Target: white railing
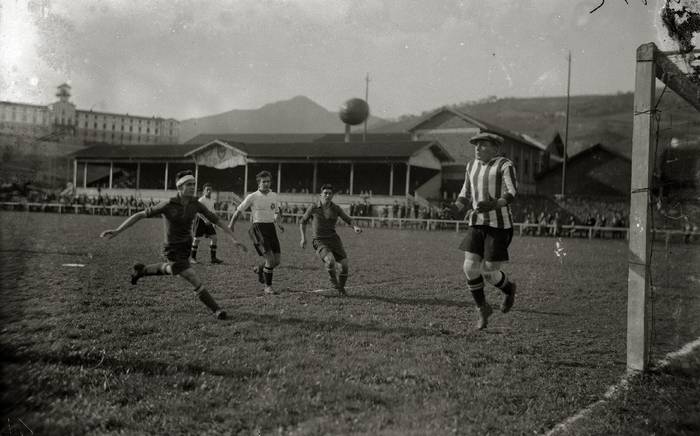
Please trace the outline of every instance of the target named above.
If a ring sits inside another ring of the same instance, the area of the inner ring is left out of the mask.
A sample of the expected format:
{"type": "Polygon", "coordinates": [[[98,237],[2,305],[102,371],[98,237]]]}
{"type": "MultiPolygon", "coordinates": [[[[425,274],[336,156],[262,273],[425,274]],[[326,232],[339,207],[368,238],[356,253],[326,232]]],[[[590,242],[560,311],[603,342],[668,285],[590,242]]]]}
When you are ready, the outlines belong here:
{"type": "MultiPolygon", "coordinates": [[[[513,223],[515,233],[521,236],[536,235],[538,233],[542,236],[580,237],[589,239],[600,238],[616,238],[627,239],[629,235],[628,227],[597,227],[577,225],[576,226],[564,225],[559,226],[528,223],[513,223]],[[554,231],[557,226],[559,231],[554,231]]],[[[54,203],[4,202],[0,202],[0,209],[5,210],[45,212],[119,216],[128,216],[143,209],[143,207],[116,205],[72,204],[54,203]]],[[[444,231],[446,230],[460,232],[469,226],[465,221],[421,218],[400,218],[355,216],[351,218],[360,226],[370,228],[390,228],[410,230],[444,231]]],[[[687,232],[682,230],[661,228],[652,230],[654,237],[662,236],[667,240],[674,235],[700,237],[700,232],[687,232]]],[[[284,219],[286,223],[296,224],[304,214],[284,213],[284,219]]],[[[216,210],[217,215],[228,220],[232,217],[233,211],[216,210]]],[[[249,218],[249,213],[245,213],[245,218],[249,218]]]]}

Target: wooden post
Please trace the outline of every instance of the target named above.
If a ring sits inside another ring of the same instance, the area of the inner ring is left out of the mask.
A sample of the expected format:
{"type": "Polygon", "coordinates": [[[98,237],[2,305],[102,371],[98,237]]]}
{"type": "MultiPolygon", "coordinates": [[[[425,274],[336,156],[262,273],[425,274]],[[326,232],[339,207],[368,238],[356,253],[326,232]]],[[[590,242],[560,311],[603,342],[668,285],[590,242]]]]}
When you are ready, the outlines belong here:
{"type": "Polygon", "coordinates": [[[410,162],[407,162],[406,178],[405,185],[405,195],[407,198],[410,194],[410,162]]]}
{"type": "Polygon", "coordinates": [[[112,189],[113,185],[113,161],[110,161],[109,181],[109,189],[112,189]]]}
{"type": "Polygon", "coordinates": [[[351,163],[350,166],[350,175],[349,194],[352,195],[353,195],[354,189],[353,184],[354,186],[354,163],[351,163]]]}
{"type": "Polygon", "coordinates": [[[243,193],[243,197],[244,199],[247,194],[248,174],[248,164],[246,161],[244,172],[244,178],[243,193]]]}
{"type": "Polygon", "coordinates": [[[169,164],[167,161],[165,164],[165,169],[164,186],[164,190],[167,191],[168,187],[168,176],[169,164]]]}
{"type": "Polygon", "coordinates": [[[84,162],[83,175],[83,188],[86,188],[87,186],[87,174],[88,162],[86,161],[84,162]]]}
{"type": "Polygon", "coordinates": [[[74,190],[75,189],[77,189],[77,172],[78,162],[76,158],[74,161],[73,181],[74,190]]]}
{"type": "Polygon", "coordinates": [[[198,188],[198,175],[199,167],[195,159],[195,198],[198,188]]]}
{"type": "Polygon", "coordinates": [[[139,191],[140,189],[140,180],[141,166],[141,162],[139,162],[137,163],[136,180],[136,190],[139,191]]]}
{"type": "Polygon", "coordinates": [[[278,163],[277,174],[277,191],[275,192],[280,193],[281,191],[281,182],[282,164],[280,163],[278,163]]]}
{"type": "Polygon", "coordinates": [[[392,162],[390,165],[390,171],[389,190],[389,195],[392,196],[393,196],[394,175],[394,165],[392,162]]]}
{"type": "Polygon", "coordinates": [[[654,116],[652,112],[655,96],[655,57],[656,47],[652,42],[640,46],[637,51],[634,108],[631,186],[629,230],[629,256],[627,326],[627,370],[646,370],[649,351],[648,339],[649,331],[649,310],[648,305],[650,270],[650,234],[653,229],[648,228],[651,223],[649,205],[650,190],[652,181],[653,155],[653,133],[654,116]]]}
{"type": "Polygon", "coordinates": [[[314,160],[313,173],[312,188],[312,192],[310,193],[314,194],[318,191],[316,191],[317,183],[318,163],[319,162],[315,161],[314,160]]]}

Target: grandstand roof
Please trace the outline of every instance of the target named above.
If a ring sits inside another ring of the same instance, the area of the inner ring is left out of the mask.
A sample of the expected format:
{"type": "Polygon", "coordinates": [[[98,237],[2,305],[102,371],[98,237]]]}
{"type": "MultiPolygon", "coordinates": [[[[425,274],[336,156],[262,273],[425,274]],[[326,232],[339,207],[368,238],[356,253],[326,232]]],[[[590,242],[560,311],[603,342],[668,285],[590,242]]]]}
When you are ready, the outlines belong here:
{"type": "Polygon", "coordinates": [[[249,158],[267,158],[344,159],[408,158],[427,148],[442,162],[451,162],[454,158],[436,141],[371,142],[357,143],[328,142],[272,143],[257,143],[227,142],[219,140],[215,140],[205,144],[141,145],[122,146],[110,145],[98,145],[79,150],[72,155],[74,159],[93,160],[169,160],[184,159],[206,148],[216,145],[222,145],[232,149],[249,158]]]}
{"type": "Polygon", "coordinates": [[[328,159],[407,158],[412,156],[424,149],[429,148],[441,162],[451,162],[454,158],[436,141],[371,142],[346,143],[342,142],[265,143],[227,143],[223,141],[216,140],[197,147],[186,153],[189,156],[212,146],[219,145],[227,146],[251,158],[289,158],[328,159]]]}

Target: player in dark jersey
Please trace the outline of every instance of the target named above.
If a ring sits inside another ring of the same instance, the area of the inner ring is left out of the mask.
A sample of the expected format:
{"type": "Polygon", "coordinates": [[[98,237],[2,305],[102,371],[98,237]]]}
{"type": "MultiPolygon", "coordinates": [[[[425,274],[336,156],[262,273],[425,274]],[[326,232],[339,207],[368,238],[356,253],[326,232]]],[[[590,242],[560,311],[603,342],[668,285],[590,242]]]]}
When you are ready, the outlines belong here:
{"type": "Polygon", "coordinates": [[[467,285],[478,308],[479,318],[477,324],[477,329],[484,329],[493,310],[486,300],[484,292],[484,279],[502,291],[505,296],[501,306],[501,311],[506,314],[511,308],[514,302],[516,286],[501,269],[502,263],[509,260],[508,248],[513,236],[512,215],[509,206],[517,192],[517,180],[512,162],[506,158],[499,155],[503,137],[492,133],[482,132],[469,139],[474,146],[476,159],[467,163],[464,185],[455,203],[454,208],[462,212],[470,202],[473,209],[467,214],[468,230],[459,248],[466,253],[463,268],[467,281],[467,285]]]}
{"type": "Polygon", "coordinates": [[[336,204],[332,202],[334,193],[332,185],[326,184],[321,187],[320,199],[318,203],[310,206],[305,213],[300,221],[300,246],[305,249],[306,243],[306,225],[312,219],[312,244],[318,256],[324,263],[333,287],[342,295],[346,295],[345,285],[348,277],[348,259],[341,240],[335,230],[337,219],[340,218],[349,225],[351,225],[356,233],[362,233],[361,228],[353,224],[351,218],[336,204]]]}
{"type": "Polygon", "coordinates": [[[100,237],[110,239],[116,236],[141,219],[160,215],[164,217],[166,236],[164,253],[169,262],[145,265],[140,263],[134,265],[134,272],[131,277],[131,282],[134,286],[141,277],[157,275],[179,275],[194,286],[194,292],[198,297],[215,315],[219,319],[226,319],[226,312],[220,308],[191,267],[189,262],[192,243],[192,224],[197,214],[200,213],[230,236],[234,244],[243,252],[248,251],[246,247],[236,239],[233,233],[223,221],[216,215],[199,202],[195,196],[195,180],[190,171],[182,171],[177,173],[176,184],[178,195],[157,205],[136,213],[129,217],[116,229],[106,230],[101,233],[100,237]]]}

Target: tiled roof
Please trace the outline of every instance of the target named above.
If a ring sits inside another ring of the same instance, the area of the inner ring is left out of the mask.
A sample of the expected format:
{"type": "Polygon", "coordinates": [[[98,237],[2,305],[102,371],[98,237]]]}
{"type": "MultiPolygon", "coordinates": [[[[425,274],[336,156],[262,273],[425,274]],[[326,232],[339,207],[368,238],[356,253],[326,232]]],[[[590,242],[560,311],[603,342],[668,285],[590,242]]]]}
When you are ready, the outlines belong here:
{"type": "MultiPolygon", "coordinates": [[[[217,141],[241,151],[250,158],[288,158],[333,159],[398,158],[409,157],[424,148],[430,147],[441,161],[452,161],[452,156],[438,142],[432,141],[375,142],[353,143],[331,142],[275,143],[225,143],[221,141],[217,141]]],[[[80,150],[73,154],[73,158],[84,159],[185,159],[187,154],[205,146],[198,144],[176,144],[174,145],[141,145],[125,146],[103,145],[93,146],[80,150]]]]}

